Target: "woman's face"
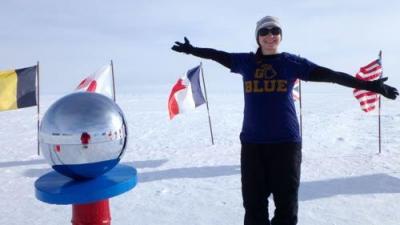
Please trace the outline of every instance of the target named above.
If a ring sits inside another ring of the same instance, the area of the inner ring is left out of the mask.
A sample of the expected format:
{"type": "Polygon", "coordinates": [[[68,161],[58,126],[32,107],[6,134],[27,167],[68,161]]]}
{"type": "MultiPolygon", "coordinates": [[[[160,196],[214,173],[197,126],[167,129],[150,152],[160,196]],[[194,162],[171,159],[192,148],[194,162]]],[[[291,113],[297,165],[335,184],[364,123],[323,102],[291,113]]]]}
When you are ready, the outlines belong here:
{"type": "Polygon", "coordinates": [[[268,28],[263,28],[259,30],[258,35],[258,42],[260,46],[263,53],[264,54],[275,54],[278,52],[278,48],[281,41],[281,29],[277,27],[266,27],[268,28]]]}

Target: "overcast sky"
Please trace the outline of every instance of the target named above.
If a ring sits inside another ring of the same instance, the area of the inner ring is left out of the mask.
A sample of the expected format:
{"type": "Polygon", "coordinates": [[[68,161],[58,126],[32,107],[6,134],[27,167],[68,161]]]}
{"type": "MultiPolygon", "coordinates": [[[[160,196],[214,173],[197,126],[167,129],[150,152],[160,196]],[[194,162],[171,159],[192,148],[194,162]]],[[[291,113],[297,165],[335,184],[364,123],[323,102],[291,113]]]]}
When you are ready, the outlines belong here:
{"type": "MultiPolygon", "coordinates": [[[[228,1],[208,0],[195,1],[183,0],[156,1],[152,0],[115,1],[75,0],[64,1],[44,0],[2,0],[0,10],[0,49],[1,53],[0,70],[25,67],[33,65],[40,60],[41,84],[41,93],[68,93],[86,76],[112,60],[114,61],[117,86],[117,92],[135,92],[138,86],[171,86],[187,70],[199,63],[201,59],[171,51],[171,47],[175,41],[182,41],[186,35],[194,46],[214,48],[231,52],[244,52],[255,51],[256,47],[254,32],[256,22],[265,15],[273,15],[280,18],[283,29],[283,39],[280,50],[300,55],[320,65],[351,74],[377,57],[379,50],[383,50],[383,63],[385,76],[389,76],[389,84],[400,87],[400,74],[398,70],[400,54],[399,30],[400,16],[400,4],[398,0],[377,1],[373,0],[339,0],[323,1],[319,0],[275,1],[260,0],[254,1],[232,0],[228,1]]],[[[241,88],[241,79],[218,64],[208,60],[202,60],[207,82],[211,90],[221,88],[228,90],[241,88]]],[[[307,90],[319,90],[325,86],[308,84],[307,90]]]]}

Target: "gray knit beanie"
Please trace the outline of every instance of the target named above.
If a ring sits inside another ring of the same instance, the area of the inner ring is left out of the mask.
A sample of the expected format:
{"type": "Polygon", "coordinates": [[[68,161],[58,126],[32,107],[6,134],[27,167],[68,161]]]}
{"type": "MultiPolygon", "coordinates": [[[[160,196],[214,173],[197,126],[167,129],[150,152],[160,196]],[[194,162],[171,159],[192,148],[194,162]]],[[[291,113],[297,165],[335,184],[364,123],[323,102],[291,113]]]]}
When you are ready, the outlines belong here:
{"type": "Polygon", "coordinates": [[[255,32],[255,36],[258,43],[258,33],[260,29],[267,27],[278,27],[282,29],[281,24],[280,26],[279,19],[277,17],[271,16],[265,16],[257,22],[255,32]]]}

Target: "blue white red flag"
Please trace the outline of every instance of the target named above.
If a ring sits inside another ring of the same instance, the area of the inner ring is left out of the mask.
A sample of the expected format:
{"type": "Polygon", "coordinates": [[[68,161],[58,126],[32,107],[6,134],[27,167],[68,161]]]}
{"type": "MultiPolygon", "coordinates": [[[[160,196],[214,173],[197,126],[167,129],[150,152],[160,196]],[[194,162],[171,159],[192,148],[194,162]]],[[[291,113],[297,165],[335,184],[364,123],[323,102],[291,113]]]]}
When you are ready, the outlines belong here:
{"type": "MultiPolygon", "coordinates": [[[[353,93],[355,97],[360,103],[361,109],[366,112],[369,112],[375,109],[377,103],[379,99],[379,95],[374,92],[363,90],[357,89],[353,89],[353,93]]],[[[383,72],[381,63],[379,59],[377,59],[365,66],[360,68],[359,72],[356,74],[356,78],[359,79],[369,81],[377,80],[378,79],[382,76],[382,72],[383,72]]]]}
{"type": "Polygon", "coordinates": [[[184,76],[179,79],[173,87],[170,94],[168,101],[168,108],[170,119],[172,119],[178,114],[183,113],[187,111],[192,110],[206,102],[200,86],[200,79],[201,65],[189,70],[184,76]]]}

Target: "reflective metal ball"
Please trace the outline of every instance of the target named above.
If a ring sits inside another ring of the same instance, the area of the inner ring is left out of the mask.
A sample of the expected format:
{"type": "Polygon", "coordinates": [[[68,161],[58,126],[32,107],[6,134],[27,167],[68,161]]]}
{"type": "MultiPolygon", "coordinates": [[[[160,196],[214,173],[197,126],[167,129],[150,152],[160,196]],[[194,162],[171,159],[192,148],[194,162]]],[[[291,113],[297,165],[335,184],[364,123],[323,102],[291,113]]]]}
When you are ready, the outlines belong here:
{"type": "Polygon", "coordinates": [[[53,169],[62,174],[77,179],[93,178],[103,174],[117,165],[123,155],[127,145],[127,125],[122,111],[118,105],[111,99],[103,95],[89,92],[77,92],[63,97],[50,106],[43,118],[41,122],[39,131],[41,152],[53,169]]]}

